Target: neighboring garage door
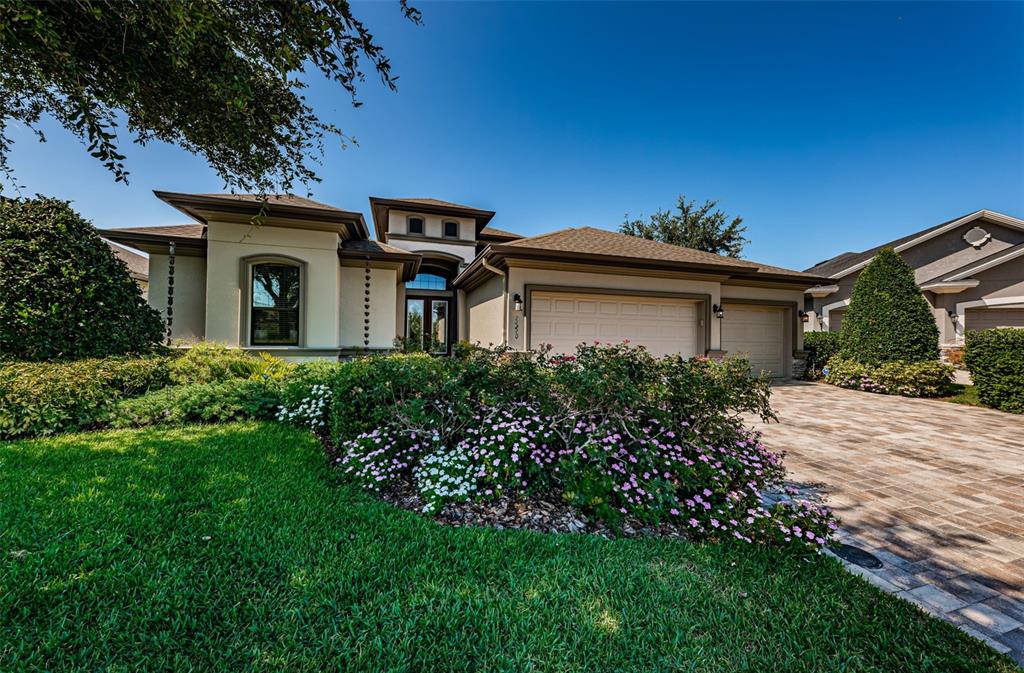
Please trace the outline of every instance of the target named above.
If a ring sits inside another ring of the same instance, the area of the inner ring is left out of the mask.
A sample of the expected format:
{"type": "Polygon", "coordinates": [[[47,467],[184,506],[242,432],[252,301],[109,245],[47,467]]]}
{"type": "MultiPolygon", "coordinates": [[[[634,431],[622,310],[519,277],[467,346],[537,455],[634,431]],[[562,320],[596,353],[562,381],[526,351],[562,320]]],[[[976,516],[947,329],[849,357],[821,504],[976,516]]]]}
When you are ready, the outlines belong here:
{"type": "Polygon", "coordinates": [[[837,309],[829,312],[828,316],[829,318],[829,331],[834,332],[840,331],[842,322],[844,318],[847,309],[837,309]]]}
{"type": "Polygon", "coordinates": [[[1024,328],[1024,308],[979,308],[966,310],[966,330],[976,330],[1007,327],[1024,328]]]}
{"type": "Polygon", "coordinates": [[[687,358],[702,353],[699,303],[693,300],[624,295],[536,291],[531,293],[530,320],[530,348],[534,349],[549,343],[555,353],[573,353],[579,343],[591,343],[595,341],[619,343],[625,340],[644,346],[654,355],[681,354],[687,358]]]}
{"type": "Polygon", "coordinates": [[[752,373],[759,374],[763,371],[768,371],[773,378],[783,378],[787,376],[785,369],[785,309],[776,307],[730,304],[724,304],[725,315],[722,321],[722,348],[728,356],[742,355],[750,360],[752,373]]]}

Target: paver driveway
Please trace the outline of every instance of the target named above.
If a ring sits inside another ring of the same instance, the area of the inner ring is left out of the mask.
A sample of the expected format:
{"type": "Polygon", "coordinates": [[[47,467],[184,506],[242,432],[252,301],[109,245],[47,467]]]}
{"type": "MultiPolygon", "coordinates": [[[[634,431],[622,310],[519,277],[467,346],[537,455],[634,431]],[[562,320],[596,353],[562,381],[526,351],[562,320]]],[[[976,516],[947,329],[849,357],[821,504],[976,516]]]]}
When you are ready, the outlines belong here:
{"type": "Polygon", "coordinates": [[[842,522],[842,531],[848,542],[873,552],[886,564],[869,579],[986,638],[1024,664],[1024,417],[939,401],[901,398],[841,389],[824,384],[795,383],[774,387],[772,401],[780,423],[756,423],[770,449],[785,451],[791,480],[824,493],[842,522]]]}

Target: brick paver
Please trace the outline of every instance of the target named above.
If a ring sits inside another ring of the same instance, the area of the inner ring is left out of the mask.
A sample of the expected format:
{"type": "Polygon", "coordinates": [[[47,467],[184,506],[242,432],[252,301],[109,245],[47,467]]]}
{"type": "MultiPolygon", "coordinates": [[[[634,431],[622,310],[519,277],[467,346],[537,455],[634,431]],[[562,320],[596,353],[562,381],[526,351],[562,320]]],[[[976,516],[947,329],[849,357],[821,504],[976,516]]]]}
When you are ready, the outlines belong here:
{"type": "Polygon", "coordinates": [[[770,449],[785,452],[790,477],[798,486],[823,495],[841,519],[843,540],[870,551],[883,560],[883,569],[867,572],[869,581],[953,622],[1024,664],[1024,417],[939,401],[912,399],[845,390],[824,384],[794,383],[775,387],[772,400],[780,423],[756,423],[770,449]]]}

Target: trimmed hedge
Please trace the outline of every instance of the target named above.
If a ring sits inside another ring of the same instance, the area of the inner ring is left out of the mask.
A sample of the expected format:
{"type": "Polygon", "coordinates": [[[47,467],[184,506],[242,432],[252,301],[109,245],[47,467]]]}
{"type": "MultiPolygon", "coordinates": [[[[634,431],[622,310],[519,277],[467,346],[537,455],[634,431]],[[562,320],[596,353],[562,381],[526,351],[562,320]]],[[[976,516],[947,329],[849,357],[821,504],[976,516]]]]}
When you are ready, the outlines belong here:
{"type": "Polygon", "coordinates": [[[1024,329],[1001,328],[976,331],[968,331],[964,356],[965,363],[977,388],[980,401],[987,406],[1014,413],[1024,413],[1024,329]]]}
{"type": "Polygon", "coordinates": [[[939,352],[939,332],[930,308],[915,281],[913,269],[893,249],[883,249],[860,274],[854,286],[850,305],[843,320],[840,341],[840,355],[845,359],[869,365],[880,365],[887,362],[923,362],[937,360],[939,352]]]}
{"type": "Polygon", "coordinates": [[[878,393],[899,395],[909,397],[936,397],[948,394],[953,380],[954,368],[937,360],[910,363],[900,362],[889,362],[874,366],[835,356],[827,363],[825,380],[830,384],[846,388],[878,393]]]}
{"type": "Polygon", "coordinates": [[[840,346],[840,332],[805,332],[804,337],[804,350],[807,354],[804,376],[805,380],[819,380],[823,375],[823,371],[831,357],[837,354],[840,346]]]}
{"type": "Polygon", "coordinates": [[[140,358],[116,357],[53,363],[14,362],[0,363],[0,439],[36,435],[49,435],[96,427],[105,423],[114,405],[120,398],[136,396],[168,384],[170,358],[162,356],[149,356],[140,358]]]}
{"type": "Polygon", "coordinates": [[[33,199],[0,199],[0,355],[21,360],[35,360],[94,358],[151,351],[164,338],[164,328],[160,315],[148,305],[124,263],[116,257],[94,228],[64,201],[38,197],[33,199]]]}

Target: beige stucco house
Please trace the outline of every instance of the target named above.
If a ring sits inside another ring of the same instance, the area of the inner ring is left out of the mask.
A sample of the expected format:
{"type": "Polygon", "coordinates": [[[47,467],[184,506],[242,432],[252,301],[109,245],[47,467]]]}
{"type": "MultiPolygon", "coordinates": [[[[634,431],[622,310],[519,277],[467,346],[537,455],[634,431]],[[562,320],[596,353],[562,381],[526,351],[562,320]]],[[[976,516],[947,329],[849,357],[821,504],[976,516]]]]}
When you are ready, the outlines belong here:
{"type": "Polygon", "coordinates": [[[431,352],[447,353],[458,340],[528,352],[549,344],[556,352],[571,352],[579,342],[629,340],[659,354],[708,355],[745,354],[755,370],[786,379],[802,367],[801,309],[806,289],[828,282],[824,277],[584,227],[561,230],[526,238],[490,226],[494,212],[433,199],[369,199],[375,238],[371,239],[363,215],[295,196],[273,196],[264,203],[252,195],[155,193],[194,221],[187,225],[105,230],[105,237],[149,253],[149,302],[169,319],[172,337],[188,341],[211,340],[251,350],[269,351],[291,359],[334,358],[395,347],[396,338],[412,340],[431,352]]]}
{"type": "Polygon", "coordinates": [[[116,257],[125,263],[130,276],[141,290],[143,297],[148,297],[148,267],[149,263],[147,258],[135,251],[108,240],[106,243],[116,257]]]}
{"type": "Polygon", "coordinates": [[[945,349],[963,346],[965,331],[995,327],[1024,327],[1024,220],[988,210],[980,210],[858,253],[846,252],[807,269],[808,273],[828,277],[829,282],[806,290],[805,310],[809,317],[805,328],[816,331],[838,331],[850,302],[854,284],[861,270],[884,248],[892,248],[902,256],[915,271],[916,280],[933,311],[940,333],[940,343],[945,349]]]}

